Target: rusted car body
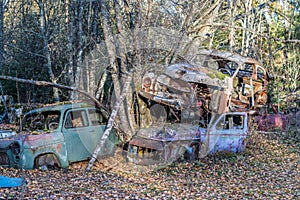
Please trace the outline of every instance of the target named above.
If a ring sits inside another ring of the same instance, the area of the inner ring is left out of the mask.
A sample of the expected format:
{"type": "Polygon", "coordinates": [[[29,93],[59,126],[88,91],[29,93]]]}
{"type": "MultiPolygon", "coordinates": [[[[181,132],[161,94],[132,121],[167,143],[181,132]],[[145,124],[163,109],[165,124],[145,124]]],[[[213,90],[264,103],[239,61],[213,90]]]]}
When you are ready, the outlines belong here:
{"type": "Polygon", "coordinates": [[[285,113],[288,121],[289,125],[294,126],[300,127],[300,105],[297,107],[289,107],[285,113]]]}
{"type": "Polygon", "coordinates": [[[180,63],[171,65],[165,68],[164,73],[158,75],[154,72],[147,73],[143,76],[142,83],[142,88],[139,94],[142,98],[150,107],[156,104],[162,105],[166,110],[166,116],[177,122],[202,118],[205,124],[208,124],[212,113],[217,113],[219,114],[230,111],[244,111],[255,110],[258,105],[263,105],[267,103],[268,97],[267,88],[269,76],[261,63],[251,58],[232,53],[210,50],[200,50],[199,53],[191,63],[180,63]]]}
{"type": "Polygon", "coordinates": [[[284,132],[288,130],[288,120],[286,115],[278,113],[269,113],[263,115],[255,116],[254,120],[254,124],[257,126],[257,130],[260,131],[267,132],[280,131],[284,131],[284,132]]]}
{"type": "Polygon", "coordinates": [[[300,127],[300,112],[297,107],[293,107],[287,108],[285,112],[283,113],[278,111],[275,105],[271,104],[269,109],[264,108],[260,110],[265,112],[260,112],[259,115],[255,116],[254,119],[254,125],[256,125],[258,131],[269,132],[276,132],[281,131],[285,132],[289,130],[289,129],[293,130],[295,127],[296,129],[300,127]]]}
{"type": "MultiPolygon", "coordinates": [[[[0,166],[5,167],[11,167],[29,169],[43,167],[60,167],[64,168],[68,167],[69,163],[85,160],[90,158],[96,146],[102,137],[107,121],[104,114],[93,106],[82,103],[76,103],[74,104],[68,104],[48,106],[30,111],[24,117],[21,130],[23,131],[19,133],[10,132],[6,131],[1,134],[0,143],[0,166]]],[[[99,154],[99,157],[113,154],[119,139],[113,130],[99,154]]]]}
{"type": "Polygon", "coordinates": [[[130,161],[138,164],[147,165],[163,163],[168,163],[183,158],[196,158],[201,157],[220,151],[239,152],[244,150],[246,144],[245,142],[248,132],[248,114],[245,112],[232,112],[228,113],[224,113],[218,116],[214,116],[211,121],[213,122],[206,128],[203,128],[196,124],[179,123],[167,124],[160,126],[140,129],[134,137],[130,141],[128,147],[128,152],[127,157],[130,161]]]}

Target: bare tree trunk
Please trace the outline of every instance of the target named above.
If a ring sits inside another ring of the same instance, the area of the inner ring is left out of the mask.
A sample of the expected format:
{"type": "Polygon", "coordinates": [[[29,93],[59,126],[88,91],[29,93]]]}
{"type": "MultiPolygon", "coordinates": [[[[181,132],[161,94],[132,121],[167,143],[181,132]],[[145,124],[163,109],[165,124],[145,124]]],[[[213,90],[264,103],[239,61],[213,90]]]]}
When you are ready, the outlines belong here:
{"type": "Polygon", "coordinates": [[[93,33],[94,37],[96,37],[98,32],[98,22],[99,12],[98,8],[99,10],[98,2],[95,2],[95,4],[93,8],[94,10],[93,26],[93,33]]]}
{"type": "MultiPolygon", "coordinates": [[[[82,0],[78,0],[77,3],[78,3],[78,7],[75,10],[76,15],[78,23],[77,25],[78,27],[77,40],[78,44],[77,48],[78,50],[76,62],[75,77],[74,76],[75,80],[74,85],[75,87],[79,87],[80,86],[81,76],[81,71],[83,64],[83,4],[82,0]]],[[[78,95],[76,92],[73,97],[73,99],[78,99],[78,95]]]]}
{"type": "MultiPolygon", "coordinates": [[[[120,97],[121,93],[121,86],[122,80],[120,76],[120,72],[118,68],[117,57],[117,51],[116,46],[118,46],[116,41],[114,39],[111,28],[109,25],[110,23],[109,24],[110,18],[109,20],[110,15],[106,6],[106,2],[105,0],[101,0],[100,2],[101,10],[101,17],[103,33],[105,41],[106,48],[108,53],[110,67],[111,67],[112,80],[114,85],[114,90],[115,98],[117,101],[120,97]]],[[[130,129],[129,123],[126,115],[127,114],[123,115],[119,115],[120,122],[120,126],[123,131],[127,133],[131,133],[134,131],[130,129]]]]}
{"type": "Polygon", "coordinates": [[[2,70],[4,63],[4,5],[3,0],[0,0],[0,70],[2,70]]]}
{"type": "MultiPolygon", "coordinates": [[[[95,73],[96,75],[95,69],[95,65],[91,64],[90,66],[90,62],[89,57],[86,57],[84,60],[84,64],[82,67],[83,71],[82,76],[82,81],[83,85],[87,92],[91,93],[89,94],[94,94],[96,88],[95,85],[95,73]]],[[[87,45],[94,46],[94,39],[93,41],[94,34],[92,31],[94,30],[93,23],[94,14],[92,13],[96,10],[92,7],[96,5],[96,2],[90,1],[91,2],[87,3],[86,2],[88,11],[87,18],[87,35],[89,41],[87,45]]]]}
{"type": "MultiPolygon", "coordinates": [[[[51,82],[56,83],[57,81],[54,75],[52,68],[52,64],[51,57],[48,45],[48,35],[46,31],[46,18],[44,8],[44,4],[42,0],[39,0],[40,18],[40,22],[41,34],[43,41],[43,45],[44,55],[46,58],[46,63],[45,65],[48,71],[48,72],[51,82]]],[[[56,102],[60,100],[59,95],[58,88],[53,88],[53,96],[56,102]]]]}
{"type": "Polygon", "coordinates": [[[244,15],[243,32],[242,45],[243,55],[249,55],[249,50],[251,37],[249,29],[250,31],[252,28],[253,23],[251,22],[254,20],[250,18],[252,18],[252,14],[250,14],[252,9],[252,0],[248,0],[250,1],[246,1],[245,9],[245,13],[250,13],[244,15]]]}
{"type": "MultiPolygon", "coordinates": [[[[68,72],[69,76],[70,86],[74,86],[75,85],[75,81],[74,64],[74,41],[74,31],[75,33],[74,27],[74,23],[75,17],[73,13],[74,8],[74,4],[73,0],[67,0],[66,4],[68,6],[66,10],[67,10],[66,17],[66,23],[68,26],[68,72]]],[[[73,100],[75,99],[75,92],[73,91],[71,91],[70,95],[70,99],[73,100]]]]}
{"type": "Polygon", "coordinates": [[[124,86],[121,94],[119,98],[116,102],[113,108],[113,110],[111,114],[107,124],[106,129],[103,134],[102,137],[99,142],[94,151],[92,155],[92,157],[86,169],[86,171],[90,171],[93,165],[96,160],[99,153],[104,144],[108,138],[111,130],[113,126],[115,118],[116,118],[118,111],[120,108],[121,104],[123,101],[126,95],[130,85],[132,78],[132,77],[130,74],[129,76],[124,84],[124,86]]]}
{"type": "MultiPolygon", "coordinates": [[[[128,51],[126,47],[126,39],[124,35],[123,18],[121,14],[120,3],[122,1],[115,0],[115,9],[117,26],[119,34],[117,36],[118,45],[117,52],[118,58],[120,58],[121,68],[121,73],[127,73],[128,64],[127,57],[126,53],[128,53],[128,51]]],[[[123,118],[121,122],[127,122],[129,123],[125,123],[121,126],[124,130],[134,132],[135,122],[134,118],[134,114],[132,111],[132,106],[131,108],[132,102],[132,97],[133,91],[129,89],[127,94],[125,98],[126,98],[126,101],[122,102],[119,112],[119,116],[123,118]]]]}
{"type": "Polygon", "coordinates": [[[234,0],[230,1],[230,15],[232,22],[231,20],[231,25],[229,37],[230,52],[233,52],[235,47],[235,22],[234,17],[236,14],[235,15],[236,8],[234,4],[234,0]]]}
{"type": "MultiPolygon", "coordinates": [[[[247,15],[245,14],[243,19],[242,25],[243,29],[242,36],[242,46],[241,44],[242,53],[240,53],[245,55],[246,46],[245,42],[246,44],[247,25],[248,27],[247,20],[247,15]]],[[[245,7],[245,12],[246,14],[247,10],[247,5],[245,7]]],[[[247,2],[245,3],[247,4],[247,2]]]]}

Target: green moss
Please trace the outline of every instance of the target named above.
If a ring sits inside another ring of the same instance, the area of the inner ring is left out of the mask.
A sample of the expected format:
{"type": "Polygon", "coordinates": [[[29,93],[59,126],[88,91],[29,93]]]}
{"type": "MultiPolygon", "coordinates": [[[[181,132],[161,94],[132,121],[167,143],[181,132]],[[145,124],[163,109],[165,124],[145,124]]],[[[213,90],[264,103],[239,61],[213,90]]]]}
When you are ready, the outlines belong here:
{"type": "Polygon", "coordinates": [[[217,77],[216,76],[214,73],[210,72],[208,72],[207,75],[208,76],[213,79],[217,77]]]}
{"type": "Polygon", "coordinates": [[[226,75],[220,72],[216,72],[216,74],[215,74],[218,79],[223,80],[225,79],[226,75]]]}
{"type": "Polygon", "coordinates": [[[207,75],[208,76],[213,79],[216,78],[222,80],[224,80],[226,76],[226,75],[220,72],[216,71],[210,71],[212,72],[208,72],[207,75]]]}

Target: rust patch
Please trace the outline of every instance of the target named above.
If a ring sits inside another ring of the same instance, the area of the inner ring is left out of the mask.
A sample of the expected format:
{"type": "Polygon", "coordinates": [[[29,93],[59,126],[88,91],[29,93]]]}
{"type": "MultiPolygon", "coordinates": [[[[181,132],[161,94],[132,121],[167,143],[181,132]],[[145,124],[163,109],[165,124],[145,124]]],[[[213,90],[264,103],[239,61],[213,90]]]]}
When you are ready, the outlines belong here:
{"type": "Polygon", "coordinates": [[[57,143],[56,149],[59,154],[61,151],[62,145],[60,142],[58,145],[57,143]]]}

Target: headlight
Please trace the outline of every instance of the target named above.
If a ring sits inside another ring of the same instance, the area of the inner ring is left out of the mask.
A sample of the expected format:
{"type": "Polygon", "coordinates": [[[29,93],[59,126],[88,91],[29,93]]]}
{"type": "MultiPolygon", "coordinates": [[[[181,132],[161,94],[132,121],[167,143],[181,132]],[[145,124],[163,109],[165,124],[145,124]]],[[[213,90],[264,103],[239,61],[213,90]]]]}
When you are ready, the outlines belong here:
{"type": "Polygon", "coordinates": [[[15,142],[13,143],[12,143],[10,147],[12,151],[13,154],[15,155],[19,155],[20,153],[21,148],[20,147],[19,143],[15,142]]]}
{"type": "Polygon", "coordinates": [[[150,89],[152,82],[150,77],[145,77],[143,80],[143,85],[144,89],[146,92],[150,92],[151,89],[150,89]]]}

